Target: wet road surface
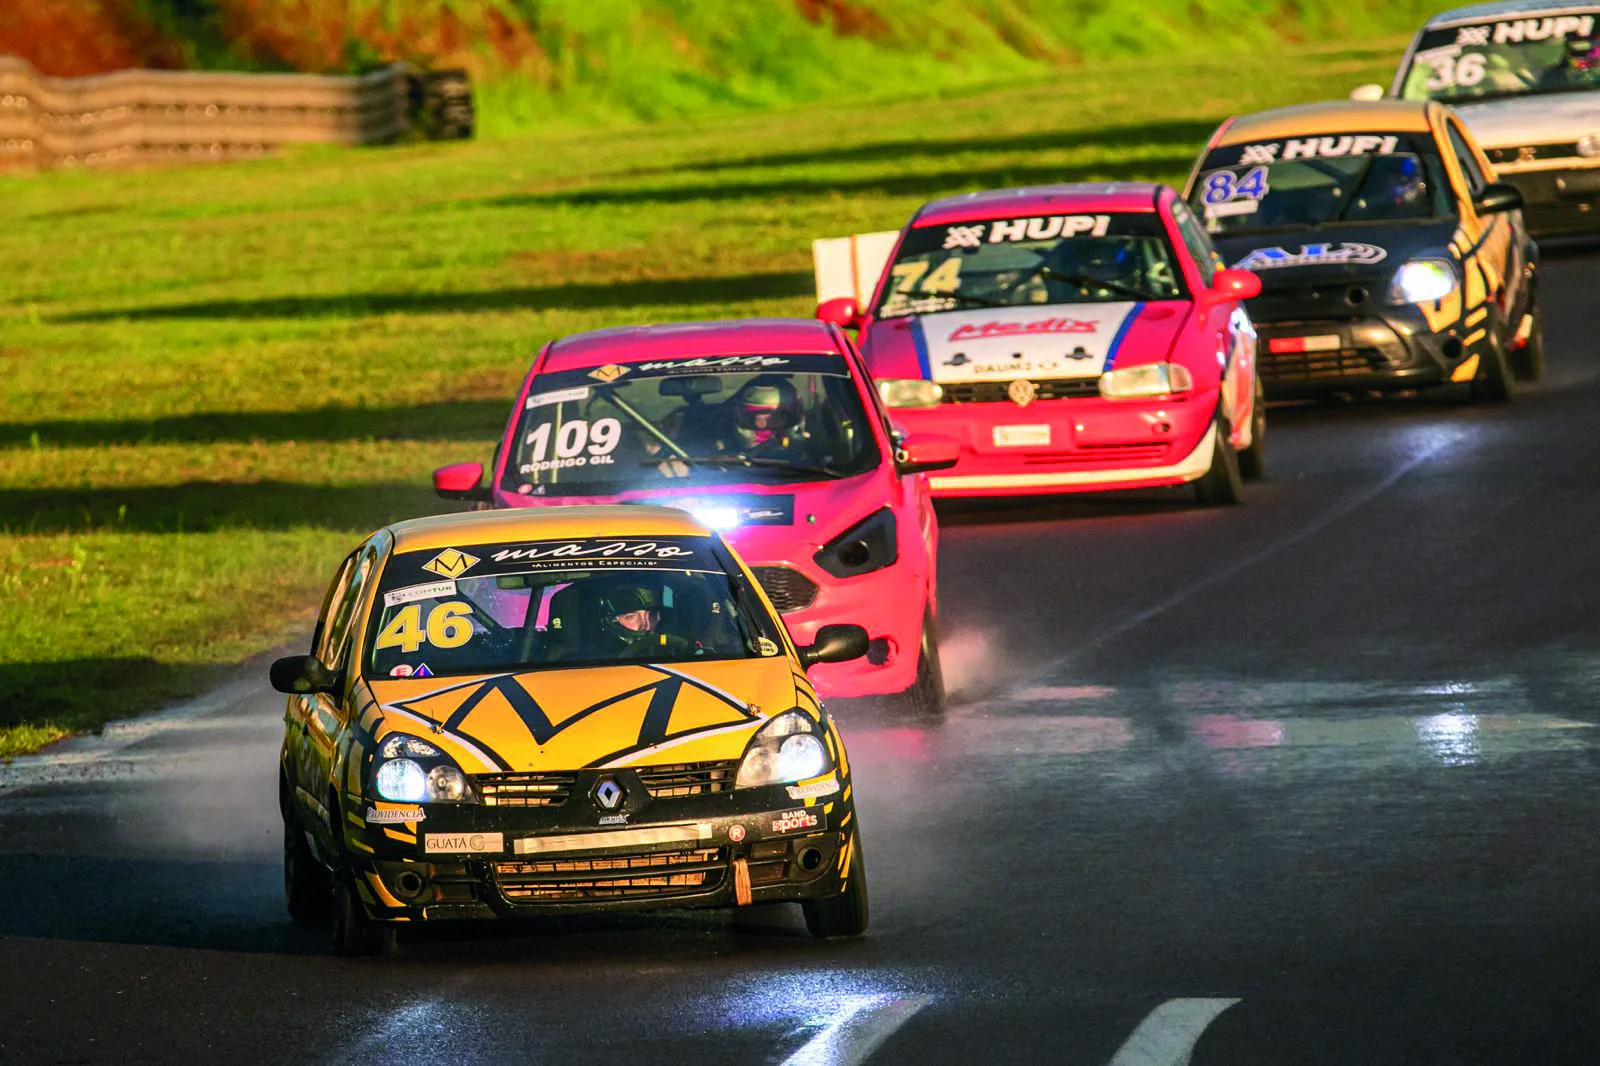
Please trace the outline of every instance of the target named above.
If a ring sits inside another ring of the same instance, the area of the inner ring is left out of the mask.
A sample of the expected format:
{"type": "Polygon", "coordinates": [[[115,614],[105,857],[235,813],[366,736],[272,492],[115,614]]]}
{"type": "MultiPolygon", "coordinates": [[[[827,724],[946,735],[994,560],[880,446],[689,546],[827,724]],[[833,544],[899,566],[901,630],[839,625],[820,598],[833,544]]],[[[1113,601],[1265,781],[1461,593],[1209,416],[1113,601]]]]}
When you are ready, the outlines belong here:
{"type": "Polygon", "coordinates": [[[941,559],[947,672],[965,695],[940,726],[927,726],[866,705],[836,706],[851,750],[873,900],[871,935],[849,944],[811,942],[795,907],[596,918],[405,941],[395,960],[340,961],[282,914],[274,766],[281,704],[259,673],[201,703],[0,771],[0,1060],[44,1063],[230,1061],[837,1063],[1013,1061],[1098,1064],[1600,1063],[1600,403],[1600,356],[1586,312],[1597,264],[1572,254],[1546,265],[1550,378],[1506,408],[1468,407],[1448,393],[1353,407],[1275,408],[1269,429],[1269,476],[1238,509],[1200,512],[1167,495],[946,509],[941,559]]]}

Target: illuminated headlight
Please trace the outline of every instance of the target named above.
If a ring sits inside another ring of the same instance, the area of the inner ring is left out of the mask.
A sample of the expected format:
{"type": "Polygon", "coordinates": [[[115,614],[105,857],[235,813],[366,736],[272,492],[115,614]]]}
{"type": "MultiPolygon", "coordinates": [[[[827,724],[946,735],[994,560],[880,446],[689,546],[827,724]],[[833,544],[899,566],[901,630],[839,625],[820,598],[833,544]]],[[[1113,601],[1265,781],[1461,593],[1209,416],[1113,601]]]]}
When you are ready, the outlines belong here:
{"type": "Polygon", "coordinates": [[[419,738],[403,734],[393,734],[385,739],[379,747],[377,764],[372,776],[372,788],[377,798],[390,801],[414,803],[436,802],[455,803],[473,801],[470,784],[465,774],[437,747],[419,738]]]}
{"type": "Polygon", "coordinates": [[[1457,285],[1457,277],[1453,266],[1449,261],[1438,259],[1414,259],[1403,264],[1395,274],[1388,297],[1390,304],[1419,304],[1436,302],[1451,293],[1457,285]]]}
{"type": "Polygon", "coordinates": [[[1592,133],[1585,136],[1576,142],[1575,148],[1578,155],[1588,158],[1600,156],[1600,133],[1592,133]]]}
{"type": "Polygon", "coordinates": [[[1188,391],[1193,388],[1192,373],[1181,364],[1157,363],[1116,369],[1102,375],[1099,381],[1099,388],[1103,397],[1110,399],[1123,399],[1153,397],[1188,391]]]}
{"type": "Polygon", "coordinates": [[[877,382],[879,394],[886,406],[893,408],[921,408],[937,406],[941,401],[943,393],[942,387],[933,382],[921,379],[884,379],[877,382]]]}
{"type": "Polygon", "coordinates": [[[791,711],[774,718],[755,736],[741,761],[735,784],[736,789],[788,783],[819,776],[832,768],[832,762],[823,739],[819,734],[821,725],[800,711],[791,711]]]}
{"type": "Polygon", "coordinates": [[[689,512],[695,519],[708,528],[719,531],[723,531],[737,528],[740,523],[739,514],[736,508],[728,506],[696,506],[689,508],[689,512]]]}

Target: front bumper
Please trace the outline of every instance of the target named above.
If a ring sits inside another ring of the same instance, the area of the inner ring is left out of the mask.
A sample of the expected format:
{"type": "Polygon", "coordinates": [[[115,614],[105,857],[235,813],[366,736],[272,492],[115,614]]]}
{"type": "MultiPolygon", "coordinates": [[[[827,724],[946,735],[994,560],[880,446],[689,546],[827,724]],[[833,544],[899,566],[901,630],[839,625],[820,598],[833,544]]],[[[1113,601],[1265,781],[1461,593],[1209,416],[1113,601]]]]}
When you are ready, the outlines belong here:
{"type": "Polygon", "coordinates": [[[1281,296],[1268,293],[1250,302],[1248,309],[1258,334],[1258,370],[1267,399],[1301,398],[1337,392],[1397,391],[1449,384],[1452,374],[1473,355],[1457,323],[1435,334],[1419,309],[1407,305],[1364,314],[1350,307],[1337,308],[1335,302],[1349,303],[1351,297],[1341,286],[1338,292],[1281,296]]]}
{"type": "MultiPolygon", "coordinates": [[[[626,770],[606,771],[621,780],[630,797],[620,825],[600,825],[603,816],[587,798],[600,771],[582,771],[565,804],[557,808],[429,804],[422,822],[373,825],[346,834],[362,897],[372,918],[397,922],[529,917],[541,915],[727,906],[738,903],[735,864],[742,859],[749,876],[750,903],[793,901],[837,895],[841,886],[841,866],[855,817],[847,780],[834,794],[803,799],[789,798],[786,786],[730,791],[691,798],[636,802],[631,797],[645,794],[626,770]]],[[[363,812],[370,802],[348,805],[363,812]]]]}
{"type": "Polygon", "coordinates": [[[929,475],[929,487],[936,497],[983,497],[1104,491],[1179,484],[1199,478],[1209,467],[1217,392],[1212,390],[1156,400],[1112,401],[1095,396],[1043,400],[1021,407],[1009,401],[945,403],[935,408],[894,410],[895,421],[909,434],[928,433],[953,437],[961,443],[960,459],[953,468],[929,475]]]}
{"type": "Polygon", "coordinates": [[[1525,202],[1523,217],[1529,232],[1534,236],[1573,235],[1600,232],[1600,164],[1556,169],[1511,171],[1502,166],[1497,172],[1500,179],[1514,185],[1522,192],[1525,202]]]}

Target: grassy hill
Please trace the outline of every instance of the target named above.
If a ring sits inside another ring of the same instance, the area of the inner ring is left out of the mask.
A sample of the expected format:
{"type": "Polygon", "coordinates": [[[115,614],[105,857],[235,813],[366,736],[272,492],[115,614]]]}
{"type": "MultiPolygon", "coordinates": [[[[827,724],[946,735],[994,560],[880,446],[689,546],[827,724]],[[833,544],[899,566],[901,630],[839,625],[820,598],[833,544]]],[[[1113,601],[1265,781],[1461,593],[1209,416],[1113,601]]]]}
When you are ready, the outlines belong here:
{"type": "Polygon", "coordinates": [[[430,67],[465,66],[476,78],[483,132],[493,135],[530,127],[722,114],[796,103],[937,96],[1025,78],[1062,86],[1087,64],[1133,58],[1144,60],[1132,75],[1152,90],[1172,87],[1173,64],[1212,54],[1271,55],[1285,42],[1316,47],[1410,32],[1439,4],[1432,0],[997,0],[28,0],[0,6],[0,53],[19,53],[47,73],[73,75],[139,65],[174,68],[348,72],[399,59],[430,67]]]}

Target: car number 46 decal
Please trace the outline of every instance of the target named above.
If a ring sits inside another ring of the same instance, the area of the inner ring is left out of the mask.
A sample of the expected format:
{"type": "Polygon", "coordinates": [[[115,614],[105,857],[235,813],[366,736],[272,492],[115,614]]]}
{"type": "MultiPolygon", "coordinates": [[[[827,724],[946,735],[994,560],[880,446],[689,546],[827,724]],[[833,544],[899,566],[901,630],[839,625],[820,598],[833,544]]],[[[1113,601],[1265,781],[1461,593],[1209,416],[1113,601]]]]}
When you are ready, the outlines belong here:
{"type": "Polygon", "coordinates": [[[449,649],[461,647],[471,640],[474,630],[469,618],[473,608],[466,602],[452,601],[437,605],[429,612],[425,626],[422,621],[420,604],[412,604],[401,609],[379,633],[375,646],[378,650],[397,647],[407,654],[414,652],[425,642],[438,648],[449,649]]]}

